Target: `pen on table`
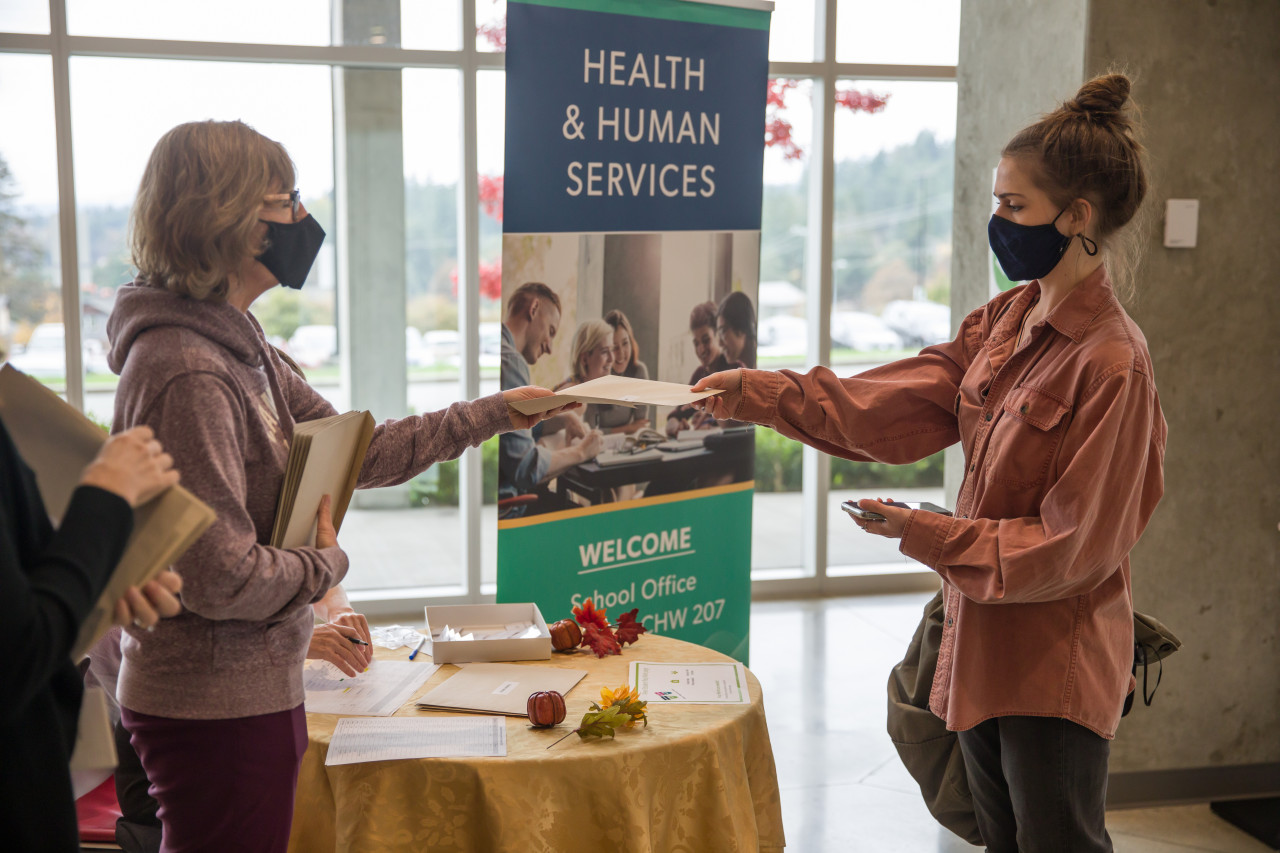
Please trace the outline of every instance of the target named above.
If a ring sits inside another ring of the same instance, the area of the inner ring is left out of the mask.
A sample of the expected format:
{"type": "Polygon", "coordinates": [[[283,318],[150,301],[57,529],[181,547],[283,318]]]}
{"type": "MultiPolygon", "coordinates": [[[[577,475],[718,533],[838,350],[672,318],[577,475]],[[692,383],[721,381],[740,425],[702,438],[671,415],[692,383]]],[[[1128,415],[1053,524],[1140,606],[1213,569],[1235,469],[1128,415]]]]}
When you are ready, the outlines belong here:
{"type": "Polygon", "coordinates": [[[416,647],[409,655],[409,660],[412,661],[416,656],[422,648],[425,643],[426,639],[426,635],[423,635],[420,640],[416,647]]]}
{"type": "Polygon", "coordinates": [[[370,644],[359,638],[348,636],[347,639],[352,643],[364,646],[368,646],[370,644]]]}

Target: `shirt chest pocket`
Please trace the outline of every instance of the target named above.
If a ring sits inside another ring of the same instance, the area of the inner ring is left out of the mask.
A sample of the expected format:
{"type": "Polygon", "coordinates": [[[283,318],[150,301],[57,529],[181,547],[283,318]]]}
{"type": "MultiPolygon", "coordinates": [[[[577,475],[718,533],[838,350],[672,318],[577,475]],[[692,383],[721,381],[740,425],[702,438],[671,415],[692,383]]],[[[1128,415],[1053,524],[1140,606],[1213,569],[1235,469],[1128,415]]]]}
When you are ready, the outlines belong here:
{"type": "Polygon", "coordinates": [[[1005,398],[1002,414],[991,436],[989,480],[1004,486],[1023,489],[1036,487],[1044,483],[1062,436],[1070,420],[1071,406],[1063,399],[1034,387],[1019,386],[1005,398]]]}

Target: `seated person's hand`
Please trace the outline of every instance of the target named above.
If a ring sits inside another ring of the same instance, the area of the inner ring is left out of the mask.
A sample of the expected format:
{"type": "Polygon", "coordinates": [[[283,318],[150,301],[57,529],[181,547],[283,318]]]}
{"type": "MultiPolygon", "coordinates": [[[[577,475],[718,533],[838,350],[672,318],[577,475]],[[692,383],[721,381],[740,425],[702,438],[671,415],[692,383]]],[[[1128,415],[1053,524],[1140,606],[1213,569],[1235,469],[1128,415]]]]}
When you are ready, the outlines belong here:
{"type": "Polygon", "coordinates": [[[372,659],[372,646],[352,642],[355,638],[366,643],[370,642],[367,622],[362,614],[349,613],[337,616],[332,621],[315,626],[306,655],[307,659],[318,659],[330,662],[348,676],[357,676],[367,668],[372,659]],[[363,630],[356,625],[363,626],[363,630]]]}
{"type": "Polygon", "coordinates": [[[705,411],[696,411],[690,422],[690,428],[695,430],[702,429],[708,429],[717,426],[717,420],[709,413],[705,411]]]}
{"type": "Polygon", "coordinates": [[[594,459],[604,448],[604,437],[602,432],[598,430],[592,430],[575,446],[580,455],[580,462],[585,462],[594,459]]]}
{"type": "Polygon", "coordinates": [[[721,390],[720,394],[695,401],[691,404],[718,419],[732,419],[741,401],[742,377],[741,368],[708,375],[698,382],[691,390],[695,392],[711,390],[721,390]]]}
{"type": "Polygon", "coordinates": [[[149,427],[139,426],[108,438],[93,461],[84,469],[79,484],[94,486],[118,495],[135,508],[146,503],[177,482],[179,478],[170,455],[165,453],[149,427]]]}
{"type": "Polygon", "coordinates": [[[666,430],[666,435],[670,438],[676,438],[679,432],[690,428],[690,421],[683,418],[675,417],[669,417],[667,421],[666,430]]]}
{"type": "Polygon", "coordinates": [[[150,631],[162,618],[174,617],[184,609],[177,596],[182,587],[182,578],[175,572],[165,569],[154,579],[138,587],[131,586],[116,604],[114,614],[115,622],[123,626],[131,624],[150,631]]]}
{"type": "Polygon", "coordinates": [[[539,422],[580,407],[580,403],[574,402],[540,413],[532,415],[525,415],[516,410],[511,404],[517,401],[535,399],[539,397],[552,396],[555,392],[538,386],[525,386],[504,391],[503,396],[508,405],[508,410],[514,429],[528,429],[539,422]]]}

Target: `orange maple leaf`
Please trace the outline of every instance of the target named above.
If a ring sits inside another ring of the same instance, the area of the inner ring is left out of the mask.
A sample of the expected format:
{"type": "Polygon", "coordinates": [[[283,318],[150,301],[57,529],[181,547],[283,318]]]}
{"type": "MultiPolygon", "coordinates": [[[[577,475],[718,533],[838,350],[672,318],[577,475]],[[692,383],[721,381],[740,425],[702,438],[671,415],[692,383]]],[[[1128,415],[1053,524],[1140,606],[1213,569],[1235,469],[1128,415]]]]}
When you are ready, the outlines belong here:
{"type": "Polygon", "coordinates": [[[593,624],[600,629],[608,631],[609,625],[606,615],[606,609],[595,610],[592,598],[587,598],[581,607],[574,607],[572,611],[575,619],[584,629],[593,624]]]}

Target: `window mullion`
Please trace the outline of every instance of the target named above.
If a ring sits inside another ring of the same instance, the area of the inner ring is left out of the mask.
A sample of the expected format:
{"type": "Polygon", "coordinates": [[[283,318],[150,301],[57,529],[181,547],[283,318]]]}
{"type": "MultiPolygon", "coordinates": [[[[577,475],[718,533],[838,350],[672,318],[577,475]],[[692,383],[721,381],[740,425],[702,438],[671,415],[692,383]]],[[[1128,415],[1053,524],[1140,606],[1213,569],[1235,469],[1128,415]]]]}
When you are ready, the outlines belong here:
{"type": "Polygon", "coordinates": [[[77,230],[69,82],[69,53],[67,47],[66,15],[63,0],[49,0],[52,49],[52,60],[57,169],[59,189],[59,251],[61,271],[61,294],[65,349],[66,400],[79,409],[84,408],[84,388],[82,360],[77,230]]]}
{"type": "MultiPolygon", "coordinates": [[[[813,142],[809,176],[809,220],[806,272],[806,322],[811,332],[806,356],[808,364],[827,364],[830,360],[830,328],[829,311],[832,289],[834,182],[835,48],[837,0],[820,2],[820,15],[816,15],[816,49],[822,69],[821,74],[814,82],[816,108],[813,112],[813,142]]],[[[802,495],[805,523],[805,572],[819,579],[820,585],[827,572],[827,508],[830,473],[830,459],[807,445],[802,452],[803,468],[802,495]]]]}
{"type": "MultiPolygon", "coordinates": [[[[458,322],[462,343],[462,356],[460,368],[460,391],[464,399],[474,399],[480,392],[479,346],[479,233],[477,94],[478,86],[478,63],[475,43],[476,19],[474,2],[464,0],[461,4],[462,50],[462,159],[459,181],[458,232],[458,322]]],[[[459,493],[461,516],[461,552],[466,580],[465,595],[472,601],[478,600],[481,587],[482,456],[478,450],[468,450],[460,460],[459,493]]]]}

